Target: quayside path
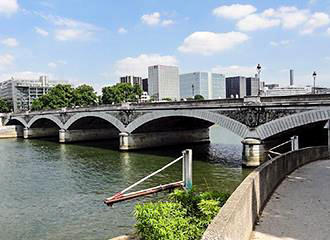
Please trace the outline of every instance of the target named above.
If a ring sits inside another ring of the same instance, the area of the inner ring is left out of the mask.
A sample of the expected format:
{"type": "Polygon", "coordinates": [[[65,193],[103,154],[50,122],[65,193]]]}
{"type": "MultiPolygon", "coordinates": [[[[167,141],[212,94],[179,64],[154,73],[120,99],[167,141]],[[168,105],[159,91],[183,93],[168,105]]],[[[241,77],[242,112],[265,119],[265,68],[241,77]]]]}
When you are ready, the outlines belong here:
{"type": "Polygon", "coordinates": [[[324,160],[311,163],[302,167],[294,172],[285,179],[276,190],[267,204],[258,223],[255,228],[255,230],[252,234],[251,240],[330,240],[330,160],[324,160]]]}

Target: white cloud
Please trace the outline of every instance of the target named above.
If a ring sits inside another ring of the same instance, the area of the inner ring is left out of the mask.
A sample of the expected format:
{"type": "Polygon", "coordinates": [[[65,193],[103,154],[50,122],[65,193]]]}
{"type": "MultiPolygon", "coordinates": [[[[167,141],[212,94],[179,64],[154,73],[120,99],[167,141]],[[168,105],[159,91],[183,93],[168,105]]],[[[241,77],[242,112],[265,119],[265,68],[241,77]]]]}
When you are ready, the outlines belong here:
{"type": "Polygon", "coordinates": [[[250,76],[254,76],[256,73],[256,66],[244,66],[233,65],[229,66],[217,66],[213,68],[212,67],[212,72],[225,74],[227,76],[245,76],[249,77],[250,76]]]}
{"type": "Polygon", "coordinates": [[[290,44],[293,42],[290,40],[283,40],[279,41],[275,42],[277,41],[272,41],[271,40],[270,45],[276,47],[281,46],[285,46],[290,44]]]}
{"type": "Polygon", "coordinates": [[[81,40],[88,40],[92,37],[92,33],[77,29],[59,29],[55,31],[55,38],[60,41],[81,40]]]}
{"type": "Polygon", "coordinates": [[[141,17],[141,19],[144,24],[151,25],[158,25],[160,22],[160,14],[159,12],[155,12],[151,14],[146,14],[141,17]]]}
{"type": "Polygon", "coordinates": [[[314,13],[305,25],[303,30],[300,32],[303,34],[310,34],[314,32],[317,29],[321,27],[329,25],[330,21],[329,15],[321,12],[316,12],[318,13],[314,13]]]}
{"type": "Polygon", "coordinates": [[[135,75],[143,77],[147,77],[148,71],[148,67],[154,65],[173,65],[177,66],[178,64],[176,57],[172,56],[162,56],[158,54],[142,54],[136,57],[128,57],[120,60],[115,63],[114,68],[115,72],[117,76],[128,75],[135,75]]]}
{"type": "Polygon", "coordinates": [[[122,34],[126,34],[128,31],[123,27],[122,27],[118,29],[118,33],[122,34]]]}
{"type": "Polygon", "coordinates": [[[3,14],[1,15],[9,16],[17,12],[19,8],[19,6],[17,2],[17,0],[0,0],[0,15],[3,14]]]}
{"type": "Polygon", "coordinates": [[[249,15],[253,13],[257,10],[254,6],[250,5],[232,4],[234,5],[227,5],[221,6],[213,10],[213,15],[220,17],[223,17],[229,19],[240,19],[249,15]]]}
{"type": "Polygon", "coordinates": [[[13,63],[15,59],[14,56],[13,56],[10,54],[3,54],[5,55],[0,55],[0,70],[4,70],[5,68],[13,63]]]}
{"type": "Polygon", "coordinates": [[[224,51],[240,44],[248,40],[249,39],[248,35],[238,32],[218,33],[210,32],[195,32],[186,38],[183,43],[178,49],[180,51],[184,53],[195,53],[205,55],[210,55],[224,51]]]}
{"type": "Polygon", "coordinates": [[[68,18],[66,18],[58,16],[48,15],[44,15],[40,14],[41,17],[55,25],[57,28],[55,31],[55,39],[59,40],[60,41],[81,40],[88,40],[92,39],[95,33],[99,31],[104,30],[103,29],[92,24],[68,18]]]}
{"type": "Polygon", "coordinates": [[[167,26],[175,24],[174,23],[174,21],[170,19],[166,19],[168,20],[163,20],[162,23],[163,26],[167,26]]]}
{"type": "Polygon", "coordinates": [[[41,28],[37,27],[33,28],[35,29],[35,32],[42,36],[47,37],[49,34],[50,33],[45,30],[41,28]]]}
{"type": "Polygon", "coordinates": [[[165,27],[174,24],[174,21],[170,19],[166,19],[162,20],[162,17],[160,13],[158,12],[153,12],[155,13],[147,14],[143,15],[141,18],[142,23],[143,23],[150,26],[155,26],[160,25],[165,27]]]}
{"type": "Polygon", "coordinates": [[[51,63],[48,63],[48,67],[52,68],[56,68],[57,66],[57,64],[53,62],[49,62],[51,63]]]}
{"type": "Polygon", "coordinates": [[[19,43],[15,38],[7,38],[5,39],[4,39],[0,42],[3,44],[8,47],[16,47],[20,44],[19,43]]]}
{"type": "Polygon", "coordinates": [[[281,25],[280,24],[280,20],[276,19],[271,19],[260,15],[254,14],[252,14],[240,20],[237,24],[238,29],[242,31],[253,31],[270,28],[281,25]]]}
{"type": "Polygon", "coordinates": [[[262,16],[268,17],[272,17],[280,20],[281,22],[282,27],[286,29],[290,29],[295,28],[304,23],[308,20],[309,16],[309,11],[307,10],[302,9],[302,10],[292,6],[283,6],[285,7],[281,7],[276,10],[272,9],[268,9],[263,12],[262,16]]]}

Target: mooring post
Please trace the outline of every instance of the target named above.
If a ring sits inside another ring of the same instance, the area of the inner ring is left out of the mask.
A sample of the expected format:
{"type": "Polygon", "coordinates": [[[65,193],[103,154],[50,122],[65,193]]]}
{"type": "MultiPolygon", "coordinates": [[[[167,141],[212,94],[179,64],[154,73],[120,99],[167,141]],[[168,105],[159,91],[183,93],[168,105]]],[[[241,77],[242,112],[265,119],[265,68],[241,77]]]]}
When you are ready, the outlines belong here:
{"type": "Polygon", "coordinates": [[[191,149],[187,149],[182,152],[183,156],[183,176],[184,188],[187,190],[191,190],[192,188],[192,151],[191,149]]]}
{"type": "Polygon", "coordinates": [[[298,136],[295,136],[291,137],[291,151],[299,150],[299,138],[298,136]]]}

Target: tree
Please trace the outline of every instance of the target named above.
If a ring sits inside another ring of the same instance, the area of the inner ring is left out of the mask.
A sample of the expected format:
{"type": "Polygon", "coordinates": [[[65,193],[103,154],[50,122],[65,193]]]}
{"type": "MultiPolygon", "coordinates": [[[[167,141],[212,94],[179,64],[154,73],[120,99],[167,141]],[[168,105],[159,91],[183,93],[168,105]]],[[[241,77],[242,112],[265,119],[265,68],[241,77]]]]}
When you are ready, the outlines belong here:
{"type": "Polygon", "coordinates": [[[166,98],[162,98],[163,101],[172,101],[172,99],[168,97],[166,98]]]}
{"type": "Polygon", "coordinates": [[[4,100],[0,98],[0,113],[5,113],[10,112],[10,107],[7,101],[4,100]]]}
{"type": "Polygon", "coordinates": [[[125,83],[119,83],[113,86],[104,87],[102,90],[102,103],[105,104],[119,103],[126,102],[135,102],[139,99],[142,94],[142,90],[140,86],[136,85],[132,86],[131,84],[125,83]]]}
{"type": "Polygon", "coordinates": [[[195,95],[194,98],[194,100],[204,100],[204,97],[201,95],[195,95]]]}
{"type": "Polygon", "coordinates": [[[58,84],[53,88],[46,94],[36,99],[32,102],[32,110],[38,110],[57,109],[66,107],[70,107],[74,106],[73,96],[74,90],[71,85],[65,84],[58,84]]]}
{"type": "Polygon", "coordinates": [[[98,102],[98,98],[92,86],[87,85],[83,84],[85,85],[78,86],[73,92],[73,104],[76,106],[87,106],[96,104],[98,102]]]}

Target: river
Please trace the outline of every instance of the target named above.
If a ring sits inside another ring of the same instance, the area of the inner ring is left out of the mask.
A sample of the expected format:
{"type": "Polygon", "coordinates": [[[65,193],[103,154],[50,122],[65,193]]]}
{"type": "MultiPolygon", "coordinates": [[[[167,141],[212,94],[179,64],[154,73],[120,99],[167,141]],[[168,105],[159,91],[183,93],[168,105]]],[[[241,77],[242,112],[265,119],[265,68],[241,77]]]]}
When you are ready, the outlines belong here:
{"type": "MultiPolygon", "coordinates": [[[[0,140],[0,240],[70,240],[74,239],[85,240],[105,240],[113,237],[131,232],[134,221],[132,213],[135,204],[142,201],[149,201],[154,199],[150,197],[117,204],[110,208],[103,204],[103,200],[163,166],[179,156],[184,148],[193,147],[193,183],[198,190],[218,190],[232,192],[249,172],[241,168],[241,151],[240,138],[215,125],[211,130],[211,144],[188,146],[167,147],[162,149],[148,150],[127,153],[117,151],[107,142],[62,145],[48,140],[38,140],[8,139],[0,140]]],[[[134,190],[141,189],[180,180],[181,176],[181,163],[147,181],[134,190]]]]}

